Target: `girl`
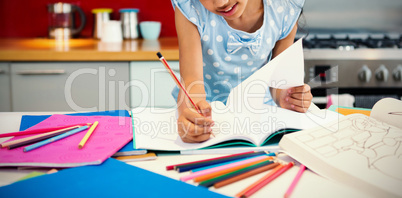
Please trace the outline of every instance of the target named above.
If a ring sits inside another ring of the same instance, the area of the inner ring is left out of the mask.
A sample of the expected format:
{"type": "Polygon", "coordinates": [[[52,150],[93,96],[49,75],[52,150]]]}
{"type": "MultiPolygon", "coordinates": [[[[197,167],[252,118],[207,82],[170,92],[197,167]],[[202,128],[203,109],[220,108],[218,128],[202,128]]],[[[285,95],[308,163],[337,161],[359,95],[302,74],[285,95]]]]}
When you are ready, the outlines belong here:
{"type": "MultiPolygon", "coordinates": [[[[172,0],[175,11],[175,22],[179,42],[180,72],[184,86],[199,109],[202,115],[196,112],[194,108],[183,93],[176,87],[173,91],[173,95],[177,97],[178,113],[178,126],[179,134],[184,142],[201,142],[209,139],[214,123],[211,116],[211,108],[208,102],[219,100],[225,103],[230,90],[288,47],[292,45],[297,31],[297,21],[305,0],[172,0]]],[[[309,85],[299,86],[285,90],[270,88],[270,98],[267,103],[300,112],[306,112],[311,103],[312,97],[309,85]]]]}

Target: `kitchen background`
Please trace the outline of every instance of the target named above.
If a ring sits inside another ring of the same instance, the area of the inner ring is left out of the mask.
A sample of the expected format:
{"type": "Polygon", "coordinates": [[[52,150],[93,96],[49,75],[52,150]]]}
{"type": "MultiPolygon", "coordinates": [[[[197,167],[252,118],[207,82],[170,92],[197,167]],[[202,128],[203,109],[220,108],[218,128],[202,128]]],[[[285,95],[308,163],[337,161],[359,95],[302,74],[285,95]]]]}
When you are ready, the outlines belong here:
{"type": "MultiPolygon", "coordinates": [[[[396,0],[310,0],[306,0],[304,11],[307,24],[307,27],[317,29],[334,30],[338,31],[347,29],[360,30],[382,31],[402,32],[402,0],[396,0]]],[[[48,18],[47,5],[51,3],[56,3],[61,1],[39,0],[32,1],[28,0],[2,0],[0,3],[0,26],[2,30],[0,33],[0,37],[47,37],[48,18]]],[[[140,10],[139,15],[139,21],[148,21],[150,20],[161,21],[163,25],[161,37],[175,37],[174,14],[170,0],[84,0],[80,1],[74,0],[65,0],[61,2],[75,4],[82,8],[86,15],[87,19],[87,25],[81,33],[80,37],[92,37],[92,31],[93,18],[91,10],[95,8],[113,8],[112,19],[119,20],[119,15],[118,10],[122,8],[137,8],[140,10]]]]}
{"type": "MultiPolygon", "coordinates": [[[[48,41],[49,14],[46,5],[59,2],[55,0],[0,0],[0,51],[1,60],[0,65],[0,111],[37,111],[74,110],[66,101],[64,90],[66,82],[71,74],[82,68],[92,68],[99,72],[108,72],[115,70],[117,74],[108,76],[105,86],[98,83],[96,76],[88,74],[75,81],[76,87],[72,89],[72,99],[82,107],[95,107],[100,110],[117,108],[119,98],[113,98],[116,92],[108,89],[116,82],[122,80],[127,83],[134,80],[144,83],[151,90],[150,97],[143,103],[143,92],[134,86],[130,88],[130,93],[123,96],[131,108],[142,105],[152,105],[160,107],[172,107],[174,100],[166,97],[170,95],[170,91],[174,84],[169,75],[157,60],[154,51],[168,50],[167,56],[175,72],[179,73],[177,42],[174,21],[174,12],[170,0],[67,0],[61,1],[79,6],[85,13],[87,21],[83,30],[76,38],[82,39],[59,47],[48,41]],[[160,21],[162,25],[160,40],[155,42],[147,42],[140,39],[127,40],[116,48],[103,48],[102,43],[97,40],[92,40],[94,20],[91,10],[97,8],[112,8],[111,20],[120,20],[119,8],[139,8],[138,21],[160,21]],[[6,51],[16,48],[14,42],[21,43],[21,57],[18,51],[6,51]],[[45,75],[39,72],[58,69],[55,75],[45,75]],[[153,81],[149,77],[154,70],[159,70],[153,81]],[[14,59],[7,58],[5,51],[16,55],[14,59]],[[80,50],[88,56],[75,55],[80,50]],[[41,57],[28,56],[37,52],[41,57]],[[89,92],[85,85],[97,91],[89,92]],[[111,107],[109,100],[117,101],[111,107]],[[101,86],[106,87],[106,92],[102,91],[101,86]],[[40,48],[47,50],[40,54],[40,48]],[[28,97],[31,103],[26,103],[28,97]],[[87,82],[93,83],[90,87],[87,82]],[[59,70],[64,72],[59,75],[59,70]]],[[[301,25],[303,30],[297,37],[304,36],[305,58],[305,82],[313,88],[314,102],[322,108],[328,106],[329,97],[346,102],[356,107],[371,108],[375,102],[384,97],[402,98],[402,0],[306,0],[301,25]]]]}
{"type": "Polygon", "coordinates": [[[161,37],[175,37],[176,33],[174,23],[174,12],[170,0],[87,0],[83,0],[79,1],[75,0],[52,1],[48,0],[0,0],[0,37],[5,38],[11,38],[48,37],[48,15],[47,6],[48,4],[60,2],[69,3],[79,6],[85,13],[87,22],[85,27],[79,36],[85,38],[92,38],[92,29],[94,17],[90,10],[97,8],[112,8],[113,12],[110,19],[116,20],[120,20],[119,9],[126,8],[135,8],[139,9],[138,18],[139,21],[160,21],[162,25],[161,37]]]}

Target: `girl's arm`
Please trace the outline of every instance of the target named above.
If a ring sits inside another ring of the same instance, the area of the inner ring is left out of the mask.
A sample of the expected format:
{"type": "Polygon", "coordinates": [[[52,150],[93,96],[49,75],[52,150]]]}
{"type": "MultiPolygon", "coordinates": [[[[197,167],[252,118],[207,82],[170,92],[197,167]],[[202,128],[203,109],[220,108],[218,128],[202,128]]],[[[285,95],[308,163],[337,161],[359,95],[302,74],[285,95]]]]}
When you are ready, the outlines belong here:
{"type": "Polygon", "coordinates": [[[203,77],[203,66],[201,42],[200,36],[197,27],[186,18],[176,6],[175,13],[175,21],[179,44],[179,53],[180,73],[183,85],[186,89],[192,99],[201,111],[202,115],[197,112],[189,101],[184,93],[180,90],[177,101],[178,111],[179,114],[178,123],[179,134],[183,141],[188,142],[200,142],[209,139],[212,130],[210,126],[214,123],[211,119],[211,107],[206,101],[203,77]]]}
{"type": "MultiPolygon", "coordinates": [[[[300,112],[306,112],[311,104],[312,96],[309,84],[308,86],[306,83],[305,85],[291,88],[287,89],[288,90],[270,88],[271,94],[276,104],[283,108],[284,108],[300,112]]],[[[277,41],[275,46],[273,50],[272,58],[274,58],[294,43],[295,36],[297,31],[297,23],[287,37],[281,40],[277,41]]]]}

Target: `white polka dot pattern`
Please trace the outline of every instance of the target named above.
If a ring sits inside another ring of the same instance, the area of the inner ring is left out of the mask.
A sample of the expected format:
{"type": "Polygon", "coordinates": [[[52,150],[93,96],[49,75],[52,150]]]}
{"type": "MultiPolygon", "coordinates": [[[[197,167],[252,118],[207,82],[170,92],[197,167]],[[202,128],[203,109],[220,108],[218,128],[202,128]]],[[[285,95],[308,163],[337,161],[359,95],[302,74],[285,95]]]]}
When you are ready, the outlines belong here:
{"type": "MultiPolygon", "coordinates": [[[[302,6],[296,6],[302,4],[305,0],[295,0],[289,4],[288,0],[283,1],[263,0],[264,6],[264,25],[258,30],[252,33],[248,33],[231,27],[220,16],[212,14],[201,5],[200,1],[191,1],[171,0],[180,7],[184,15],[191,21],[196,21],[197,28],[201,36],[203,67],[203,72],[205,87],[208,91],[207,100],[212,101],[215,96],[229,94],[230,89],[234,87],[243,80],[248,77],[266,63],[273,48],[278,40],[284,38],[292,29],[298,18],[297,14],[299,13],[302,6]]],[[[178,88],[175,88],[174,94],[178,93],[178,88]]],[[[225,101],[224,97],[216,100],[225,101]]]]}
{"type": "Polygon", "coordinates": [[[216,39],[218,42],[222,42],[223,41],[223,37],[220,35],[219,34],[216,38],[216,39]]]}
{"type": "Polygon", "coordinates": [[[279,6],[276,11],[279,13],[282,13],[284,10],[285,9],[281,6],[279,6]]]}
{"type": "Polygon", "coordinates": [[[241,68],[239,67],[235,67],[234,69],[234,73],[237,74],[240,72],[241,68]]]}
{"type": "Polygon", "coordinates": [[[211,20],[210,24],[211,24],[212,27],[215,27],[216,25],[216,21],[215,20],[211,20]]]}
{"type": "Polygon", "coordinates": [[[275,25],[275,21],[274,20],[270,20],[270,22],[269,22],[271,27],[274,27],[275,25]]]}

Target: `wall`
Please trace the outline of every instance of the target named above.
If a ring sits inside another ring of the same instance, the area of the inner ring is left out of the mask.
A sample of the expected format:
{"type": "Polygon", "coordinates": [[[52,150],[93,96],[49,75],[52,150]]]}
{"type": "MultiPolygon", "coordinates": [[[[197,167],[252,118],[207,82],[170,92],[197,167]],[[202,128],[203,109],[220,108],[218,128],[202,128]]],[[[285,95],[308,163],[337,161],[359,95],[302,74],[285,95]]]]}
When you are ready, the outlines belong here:
{"type": "Polygon", "coordinates": [[[397,32],[402,33],[402,0],[326,0],[306,0],[304,6],[304,14],[308,27],[312,29],[317,29],[348,30],[364,30],[376,32],[397,32]]]}
{"type": "MultiPolygon", "coordinates": [[[[59,2],[56,0],[0,0],[0,38],[18,38],[41,37],[48,37],[48,19],[47,4],[59,2]]],[[[118,10],[122,8],[137,8],[140,10],[139,15],[139,21],[151,20],[160,21],[162,22],[162,26],[161,37],[172,37],[176,36],[174,21],[174,12],[170,0],[63,0],[60,2],[71,3],[80,6],[86,14],[87,23],[83,31],[81,32],[80,37],[92,37],[93,16],[91,10],[95,8],[113,8],[112,20],[120,20],[118,10]]]]}

